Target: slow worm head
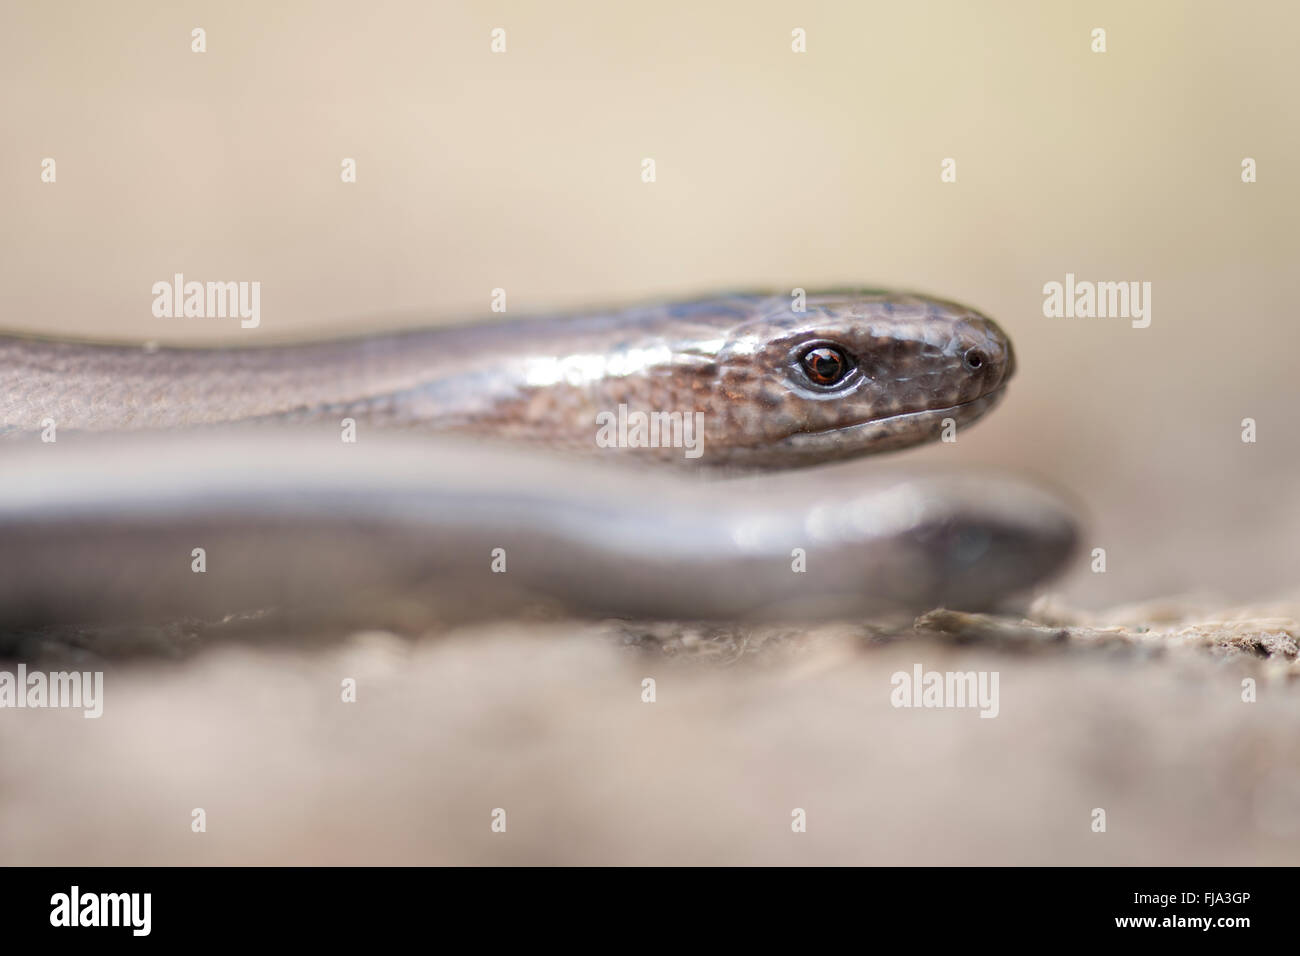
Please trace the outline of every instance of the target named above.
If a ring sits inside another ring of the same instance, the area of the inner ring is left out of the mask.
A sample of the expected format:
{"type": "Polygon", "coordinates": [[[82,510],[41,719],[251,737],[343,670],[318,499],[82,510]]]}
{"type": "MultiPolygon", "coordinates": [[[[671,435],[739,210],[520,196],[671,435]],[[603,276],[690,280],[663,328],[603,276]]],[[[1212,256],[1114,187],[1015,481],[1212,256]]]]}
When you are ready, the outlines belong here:
{"type": "Polygon", "coordinates": [[[996,404],[1016,366],[1010,340],[991,319],[956,303],[908,295],[860,292],[823,294],[809,298],[806,312],[792,311],[788,300],[774,300],[754,318],[733,329],[729,340],[703,374],[715,377],[716,385],[700,390],[720,398],[711,416],[721,420],[720,437],[730,463],[766,468],[812,464],[914,445],[937,439],[947,419],[957,428],[975,421],[996,404]]]}

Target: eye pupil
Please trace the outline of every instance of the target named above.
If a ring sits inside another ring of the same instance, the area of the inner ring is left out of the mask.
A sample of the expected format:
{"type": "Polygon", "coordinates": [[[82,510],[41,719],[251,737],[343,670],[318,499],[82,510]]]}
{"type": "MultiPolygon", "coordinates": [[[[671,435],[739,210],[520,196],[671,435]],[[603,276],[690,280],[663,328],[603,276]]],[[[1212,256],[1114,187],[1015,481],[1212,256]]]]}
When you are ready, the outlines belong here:
{"type": "Polygon", "coordinates": [[[983,352],[978,349],[972,348],[965,353],[964,358],[964,362],[967,368],[971,370],[977,370],[981,368],[987,360],[983,352]]]}
{"type": "Polygon", "coordinates": [[[845,377],[849,369],[849,363],[846,355],[838,349],[827,346],[810,349],[802,358],[803,367],[811,380],[818,385],[834,385],[845,377]]]}

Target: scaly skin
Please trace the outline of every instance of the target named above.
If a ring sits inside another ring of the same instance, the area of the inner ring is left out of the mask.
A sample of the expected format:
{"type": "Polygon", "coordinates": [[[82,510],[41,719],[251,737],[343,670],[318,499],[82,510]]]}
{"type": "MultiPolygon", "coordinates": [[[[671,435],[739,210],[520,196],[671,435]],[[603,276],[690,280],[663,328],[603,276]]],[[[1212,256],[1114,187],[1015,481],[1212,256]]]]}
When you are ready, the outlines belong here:
{"type": "Polygon", "coordinates": [[[327,608],[376,592],[435,601],[464,617],[503,615],[541,596],[577,613],[674,618],[817,618],[927,609],[939,604],[977,611],[1040,582],[1062,568],[1077,533],[1065,507],[1030,485],[970,476],[780,476],[709,483],[540,453],[550,449],[596,450],[596,415],[617,410],[703,414],[703,455],[691,460],[678,448],[610,448],[608,454],[774,470],[866,454],[936,439],[945,418],[966,425],[995,404],[1015,366],[1010,344],[992,321],[951,302],[882,293],[824,293],[796,314],[785,297],[732,296],[666,306],[418,331],[326,343],[256,348],[152,350],[17,338],[0,339],[0,430],[23,446],[0,453],[0,626],[212,616],[268,606],[327,608]],[[836,374],[829,385],[804,360],[809,348],[830,349],[836,374]],[[542,449],[483,448],[482,437],[532,441],[542,449]],[[347,444],[335,429],[343,418],[355,418],[361,441],[347,444]],[[460,433],[446,438],[383,434],[396,429],[460,433]],[[34,437],[47,419],[57,425],[56,443],[34,437]],[[193,548],[206,551],[206,573],[191,570],[193,548]],[[490,559],[499,548],[508,568],[499,574],[490,559]]]}
{"type": "MultiPolygon", "coordinates": [[[[52,420],[60,432],[153,429],[249,422],[292,423],[355,421],[362,432],[374,426],[525,440],[553,447],[597,451],[597,415],[624,407],[633,412],[703,413],[703,446],[697,463],[769,469],[815,464],[935,440],[946,417],[962,427],[995,405],[1015,365],[1009,340],[992,321],[961,305],[905,294],[850,292],[809,295],[806,311],[794,312],[788,296],[735,295],[666,305],[429,329],[310,344],[227,348],[145,348],[0,336],[0,436],[28,438],[52,420]],[[800,352],[817,343],[840,347],[855,367],[838,387],[818,388],[799,367],[800,352]],[[980,356],[979,368],[969,367],[972,349],[980,356]]],[[[609,449],[613,452],[687,462],[679,447],[609,449]]]]}

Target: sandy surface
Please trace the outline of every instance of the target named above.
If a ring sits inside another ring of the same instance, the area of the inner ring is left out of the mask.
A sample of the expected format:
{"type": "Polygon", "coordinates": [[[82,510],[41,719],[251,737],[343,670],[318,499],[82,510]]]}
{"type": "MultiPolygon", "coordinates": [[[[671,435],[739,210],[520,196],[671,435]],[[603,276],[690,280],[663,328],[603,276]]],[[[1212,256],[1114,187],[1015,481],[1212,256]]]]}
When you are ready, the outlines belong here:
{"type": "Polygon", "coordinates": [[[0,860],[11,863],[890,863],[1279,864],[1300,862],[1300,663],[1300,602],[1210,612],[1183,601],[1185,619],[1162,607],[1112,610],[1108,626],[1040,601],[1031,627],[1018,620],[932,616],[917,625],[844,623],[804,630],[550,621],[478,626],[411,639],[384,632],[359,633],[320,648],[216,640],[177,663],[135,658],[109,664],[103,717],[91,721],[72,711],[11,710],[0,725],[0,860]],[[999,673],[998,715],[984,720],[976,710],[892,707],[891,674],[926,670],[999,673]],[[357,680],[357,702],[341,702],[341,680],[357,680]],[[207,831],[191,832],[191,811],[206,811],[207,831]],[[1091,831],[1094,808],[1106,810],[1106,833],[1091,831]],[[794,809],[806,810],[807,831],[790,829],[794,809]],[[1246,678],[1256,681],[1257,702],[1242,701],[1246,678]],[[641,700],[645,678],[655,679],[655,702],[641,700]],[[497,808],[506,810],[506,832],[490,828],[497,808]]]}

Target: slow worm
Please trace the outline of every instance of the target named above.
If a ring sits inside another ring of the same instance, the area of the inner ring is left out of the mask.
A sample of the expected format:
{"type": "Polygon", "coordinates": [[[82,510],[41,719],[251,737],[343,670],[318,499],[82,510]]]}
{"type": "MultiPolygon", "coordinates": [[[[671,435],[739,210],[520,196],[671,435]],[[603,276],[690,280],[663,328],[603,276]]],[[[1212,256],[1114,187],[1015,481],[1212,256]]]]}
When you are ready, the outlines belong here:
{"type": "Polygon", "coordinates": [[[266,606],[327,606],[376,592],[426,596],[471,616],[508,613],[540,597],[579,613],[672,618],[818,618],[947,606],[984,609],[1057,573],[1073,548],[1076,531],[1060,500],[1025,482],[985,476],[807,472],[708,482],[668,470],[620,467],[647,459],[685,461],[680,447],[597,449],[595,416],[615,408],[704,414],[704,451],[695,463],[765,470],[808,465],[929,441],[945,426],[968,424],[997,402],[1015,365],[1010,343],[993,322],[962,306],[908,295],[828,292],[796,311],[785,297],[731,296],[668,306],[428,330],[317,344],[225,349],[143,349],[12,337],[0,339],[0,430],[12,441],[0,450],[0,621],[12,625],[201,617],[266,606]],[[357,423],[357,441],[342,441],[336,426],[347,417],[357,423]],[[612,462],[550,452],[604,450],[612,462]],[[47,423],[56,424],[56,441],[40,440],[47,423]]]}
{"type": "MultiPolygon", "coordinates": [[[[0,335],[0,436],[29,437],[52,421],[59,432],[171,428],[239,422],[304,423],[355,420],[362,431],[382,427],[502,437],[552,447],[595,450],[598,413],[619,411],[699,414],[705,430],[699,464],[768,469],[814,464],[930,441],[948,417],[960,428],[995,405],[1015,364],[1009,340],[992,321],[961,305],[913,296],[881,293],[832,293],[810,296],[798,312],[786,296],[727,296],[666,305],[419,330],[302,345],[152,349],[0,335]]],[[[644,448],[652,458],[682,460],[680,447],[644,448]]],[[[643,450],[618,447],[620,459],[643,450]]]]}

